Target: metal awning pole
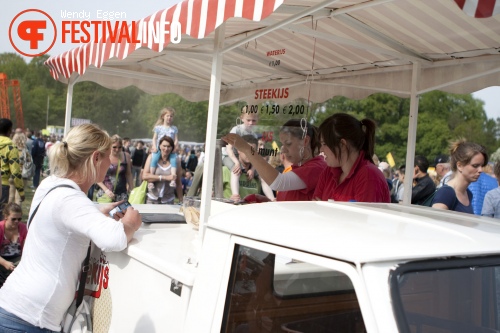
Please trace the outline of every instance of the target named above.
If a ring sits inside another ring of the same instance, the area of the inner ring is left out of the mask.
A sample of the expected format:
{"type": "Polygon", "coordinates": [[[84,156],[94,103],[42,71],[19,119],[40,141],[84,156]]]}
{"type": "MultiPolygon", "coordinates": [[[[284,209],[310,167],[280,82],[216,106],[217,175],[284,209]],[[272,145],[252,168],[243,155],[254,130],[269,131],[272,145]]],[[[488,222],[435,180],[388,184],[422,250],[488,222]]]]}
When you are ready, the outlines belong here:
{"type": "Polygon", "coordinates": [[[208,218],[210,215],[210,211],[212,192],[215,158],[216,141],[219,107],[221,83],[221,73],[222,69],[223,55],[221,51],[224,45],[225,29],[225,24],[223,24],[216,29],[214,43],[214,51],[212,65],[208,111],[206,136],[205,143],[205,160],[203,168],[204,177],[202,183],[200,221],[199,232],[202,240],[208,218]]]}
{"type": "Polygon", "coordinates": [[[416,140],[416,136],[418,116],[418,106],[419,102],[418,87],[420,79],[421,67],[420,63],[413,63],[411,88],[410,107],[409,125],[407,145],[406,166],[404,185],[403,205],[411,205],[411,200],[414,170],[414,163],[416,140]]]}
{"type": "Polygon", "coordinates": [[[66,136],[69,131],[71,127],[72,109],[72,105],[73,89],[74,85],[78,80],[79,76],[78,76],[74,78],[70,78],[68,84],[67,96],[66,105],[65,121],[64,132],[64,136],[66,136]]]}

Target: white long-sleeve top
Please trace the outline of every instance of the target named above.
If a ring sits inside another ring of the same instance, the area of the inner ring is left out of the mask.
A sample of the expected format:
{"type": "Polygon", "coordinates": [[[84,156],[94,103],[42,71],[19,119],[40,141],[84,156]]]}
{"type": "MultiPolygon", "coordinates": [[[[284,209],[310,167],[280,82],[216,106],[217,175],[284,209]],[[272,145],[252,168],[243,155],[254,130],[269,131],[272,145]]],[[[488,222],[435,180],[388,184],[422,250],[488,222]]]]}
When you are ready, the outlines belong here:
{"type": "Polygon", "coordinates": [[[26,321],[36,326],[56,331],[60,330],[63,316],[74,298],[82,263],[86,255],[90,239],[104,251],[120,251],[126,248],[127,240],[122,223],[114,220],[100,212],[97,207],[81,190],[75,182],[67,179],[51,176],[43,181],[38,188],[33,199],[30,213],[43,201],[30,225],[20,264],[9,277],[0,291],[0,307],[26,321]],[[68,184],[74,188],[61,187],[54,190],[45,197],[46,193],[55,185],[68,184]]]}

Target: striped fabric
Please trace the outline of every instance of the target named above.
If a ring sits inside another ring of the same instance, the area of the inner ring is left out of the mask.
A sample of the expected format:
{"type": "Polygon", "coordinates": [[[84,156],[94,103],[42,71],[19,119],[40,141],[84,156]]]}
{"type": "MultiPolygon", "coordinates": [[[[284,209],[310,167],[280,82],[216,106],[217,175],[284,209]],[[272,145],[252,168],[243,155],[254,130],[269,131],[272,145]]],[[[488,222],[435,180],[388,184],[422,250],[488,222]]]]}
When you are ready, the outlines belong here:
{"type": "MultiPolygon", "coordinates": [[[[265,18],[275,11],[283,2],[283,0],[185,0],[167,9],[162,10],[146,18],[136,22],[136,40],[142,40],[144,26],[165,26],[165,22],[170,22],[170,27],[180,26],[182,35],[187,35],[200,39],[205,37],[212,32],[225,21],[231,18],[244,18],[255,21],[259,21],[265,18]]],[[[99,68],[109,59],[114,57],[124,59],[135,50],[144,47],[160,53],[171,41],[169,35],[165,35],[166,38],[160,38],[158,42],[151,38],[141,43],[123,41],[119,43],[112,42],[109,38],[98,43],[89,43],[48,59],[45,64],[49,67],[52,75],[56,80],[60,75],[69,78],[73,72],[77,72],[82,76],[90,64],[99,68]]],[[[128,29],[132,31],[131,24],[128,29]]]]}
{"type": "Polygon", "coordinates": [[[495,0],[454,0],[458,5],[467,15],[478,18],[485,18],[490,17],[499,13],[500,13],[500,3],[495,0]]]}

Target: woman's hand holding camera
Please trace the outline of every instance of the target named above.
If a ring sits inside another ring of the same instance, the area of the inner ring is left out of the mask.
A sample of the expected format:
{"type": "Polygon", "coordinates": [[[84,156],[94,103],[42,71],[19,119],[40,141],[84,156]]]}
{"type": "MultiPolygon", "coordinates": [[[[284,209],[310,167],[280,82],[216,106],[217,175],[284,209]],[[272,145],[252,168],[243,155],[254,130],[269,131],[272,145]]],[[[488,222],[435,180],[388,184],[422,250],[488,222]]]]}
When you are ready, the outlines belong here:
{"type": "Polygon", "coordinates": [[[121,220],[124,226],[124,230],[127,236],[128,242],[132,239],[134,232],[138,230],[142,224],[142,220],[140,215],[138,211],[131,206],[129,206],[125,212],[121,220]]]}

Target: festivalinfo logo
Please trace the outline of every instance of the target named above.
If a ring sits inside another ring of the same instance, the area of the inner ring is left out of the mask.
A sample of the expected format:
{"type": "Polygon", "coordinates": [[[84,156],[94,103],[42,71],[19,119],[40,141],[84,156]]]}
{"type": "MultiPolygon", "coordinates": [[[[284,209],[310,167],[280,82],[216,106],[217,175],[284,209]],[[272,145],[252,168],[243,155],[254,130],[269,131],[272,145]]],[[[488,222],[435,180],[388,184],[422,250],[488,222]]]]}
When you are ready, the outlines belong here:
{"type": "Polygon", "coordinates": [[[9,39],[16,52],[28,57],[34,57],[42,55],[50,51],[58,38],[63,43],[97,43],[101,41],[109,40],[114,43],[120,43],[124,42],[141,44],[150,42],[159,43],[169,38],[171,43],[178,44],[181,40],[181,27],[179,22],[139,21],[126,21],[126,12],[97,10],[93,12],[87,11],[73,11],[61,10],[61,22],[59,28],[50,14],[38,9],[26,9],[15,16],[12,20],[9,27],[9,39]]]}

